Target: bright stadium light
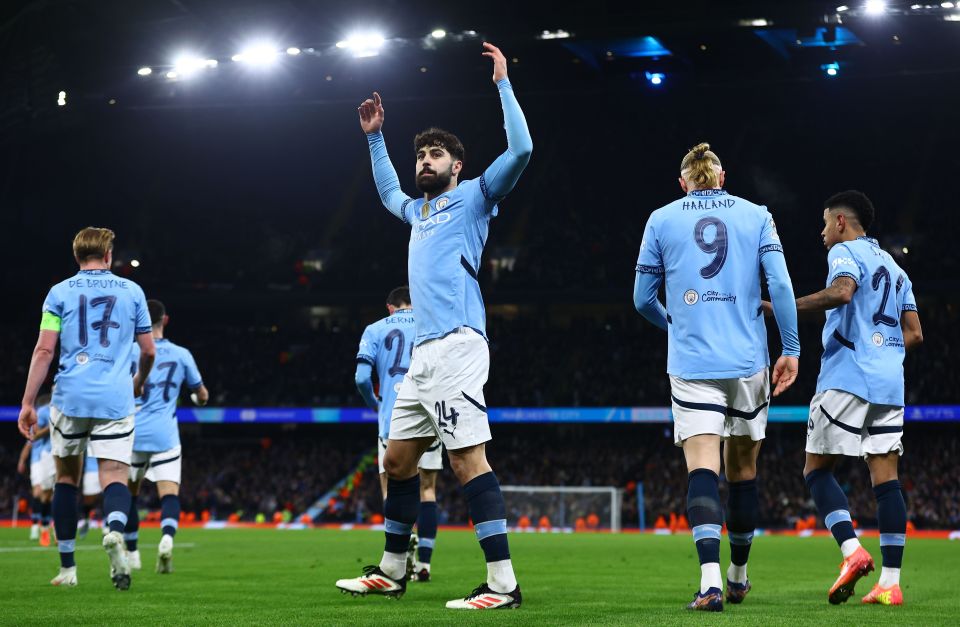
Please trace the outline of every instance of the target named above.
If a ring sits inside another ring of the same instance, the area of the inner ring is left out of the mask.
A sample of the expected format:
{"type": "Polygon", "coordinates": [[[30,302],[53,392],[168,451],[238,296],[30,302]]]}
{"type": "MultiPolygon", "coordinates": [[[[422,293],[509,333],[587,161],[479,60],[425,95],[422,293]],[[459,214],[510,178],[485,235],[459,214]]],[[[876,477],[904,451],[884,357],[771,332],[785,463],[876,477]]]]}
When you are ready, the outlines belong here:
{"type": "Polygon", "coordinates": [[[201,70],[216,67],[218,63],[216,59],[207,59],[191,54],[182,54],[175,58],[172,71],[176,73],[178,77],[189,78],[201,70]]]}
{"type": "Polygon", "coordinates": [[[294,47],[289,47],[286,49],[286,53],[291,56],[296,56],[300,54],[301,52],[300,48],[294,47]]]}
{"type": "Polygon", "coordinates": [[[839,12],[845,12],[849,10],[849,7],[846,5],[841,5],[836,7],[836,11],[839,12]]]}
{"type": "Polygon", "coordinates": [[[244,48],[240,53],[233,56],[231,60],[256,67],[266,67],[271,65],[277,60],[278,54],[278,47],[269,43],[257,43],[244,48]]]}
{"type": "Polygon", "coordinates": [[[941,2],[940,6],[943,8],[949,9],[950,8],[954,8],[955,4],[952,2],[941,2]]]}
{"type": "Polygon", "coordinates": [[[652,73],[650,72],[646,72],[646,77],[649,83],[654,86],[660,86],[664,82],[665,78],[665,74],[657,72],[652,73]]]}
{"type": "Polygon", "coordinates": [[[140,261],[136,259],[132,259],[129,264],[134,268],[138,268],[140,265],[140,261]]]}
{"type": "Polygon", "coordinates": [[[868,15],[880,15],[885,13],[886,7],[886,2],[883,0],[867,0],[867,1],[864,7],[865,11],[868,15]]]}
{"type": "Polygon", "coordinates": [[[58,94],[57,104],[62,107],[66,105],[66,92],[61,90],[58,94]]]}
{"type": "Polygon", "coordinates": [[[570,38],[571,34],[563,29],[559,29],[555,31],[546,30],[542,30],[538,38],[542,40],[565,39],[570,38]]]}
{"type": "Polygon", "coordinates": [[[349,50],[355,58],[359,58],[377,56],[385,42],[385,38],[380,33],[359,33],[350,35],[346,40],[337,41],[336,46],[337,48],[349,50]]]}
{"type": "Polygon", "coordinates": [[[827,76],[831,77],[835,77],[838,75],[840,67],[838,62],[834,62],[822,65],[821,64],[821,68],[827,76]]]}
{"type": "Polygon", "coordinates": [[[431,36],[435,39],[442,39],[446,36],[447,32],[443,29],[436,29],[431,32],[431,36]]]}
{"type": "Polygon", "coordinates": [[[179,75],[176,71],[169,71],[164,75],[169,79],[177,79],[179,75]]]}
{"type": "Polygon", "coordinates": [[[152,68],[148,67],[142,67],[138,69],[137,74],[141,76],[149,76],[153,72],[152,68]]]}

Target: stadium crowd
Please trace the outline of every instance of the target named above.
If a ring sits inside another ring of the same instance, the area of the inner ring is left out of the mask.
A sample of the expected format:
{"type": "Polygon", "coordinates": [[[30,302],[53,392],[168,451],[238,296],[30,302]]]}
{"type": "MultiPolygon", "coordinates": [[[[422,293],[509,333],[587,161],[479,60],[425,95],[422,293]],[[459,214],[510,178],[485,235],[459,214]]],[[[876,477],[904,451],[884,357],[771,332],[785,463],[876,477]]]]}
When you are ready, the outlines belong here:
{"type": "MultiPolygon", "coordinates": [[[[362,425],[278,427],[193,425],[184,430],[184,480],[181,496],[184,513],[202,519],[205,511],[211,519],[254,521],[260,513],[268,520],[284,510],[297,517],[344,478],[354,475],[359,461],[373,451],[374,428],[362,425]]],[[[636,485],[643,484],[645,524],[652,527],[657,518],[685,512],[686,475],[681,452],[674,447],[669,425],[494,425],[489,457],[503,485],[572,486],[613,486],[623,489],[623,525],[631,528],[639,524],[636,485]]],[[[955,480],[960,447],[949,426],[908,424],[900,476],[906,493],[909,517],[917,528],[960,528],[960,489],[955,480]]],[[[815,512],[801,476],[804,439],[803,425],[770,425],[759,463],[762,527],[791,528],[815,512]]],[[[332,502],[323,502],[318,522],[371,522],[382,510],[376,466],[370,465],[350,490],[336,493],[332,502]]],[[[844,460],[837,474],[850,499],[851,513],[863,527],[875,527],[875,506],[865,465],[855,460],[844,460]]],[[[11,470],[0,476],[0,518],[9,517],[16,496],[25,497],[29,492],[28,479],[13,472],[21,442],[9,432],[0,443],[0,464],[11,470]]],[[[449,468],[445,468],[437,482],[441,524],[463,524],[467,522],[466,504],[449,468]]],[[[511,515],[556,515],[551,511],[528,511],[522,497],[507,497],[511,515]]],[[[155,509],[158,504],[152,483],[145,483],[139,502],[142,508],[155,509]]]]}

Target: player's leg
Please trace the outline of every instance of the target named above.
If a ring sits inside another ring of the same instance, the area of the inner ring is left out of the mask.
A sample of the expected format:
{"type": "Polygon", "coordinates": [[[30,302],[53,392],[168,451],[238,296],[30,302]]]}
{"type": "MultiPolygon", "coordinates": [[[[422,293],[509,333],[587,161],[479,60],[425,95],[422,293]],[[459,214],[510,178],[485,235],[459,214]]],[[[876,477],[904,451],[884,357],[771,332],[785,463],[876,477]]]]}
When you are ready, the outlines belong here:
{"type": "Polygon", "coordinates": [[[811,403],[808,424],[804,478],[819,514],[839,545],[843,558],[840,574],[828,593],[828,600],[833,604],[843,603],[853,594],[856,581],[874,569],[872,558],[860,544],[853,527],[847,498],[835,477],[834,470],[839,455],[859,457],[861,445],[861,432],[866,416],[866,402],[851,394],[836,390],[828,390],[815,395],[811,403]]]}
{"type": "Polygon", "coordinates": [[[701,569],[700,586],[687,609],[704,611],[722,611],[722,595],[723,585],[719,561],[719,550],[723,520],[719,492],[720,450],[721,437],[726,433],[727,389],[723,380],[688,380],[670,376],[675,444],[682,447],[688,472],[687,517],[693,533],[701,569]]]}
{"type": "Polygon", "coordinates": [[[137,500],[149,459],[150,453],[133,451],[131,459],[130,472],[128,479],[128,488],[131,494],[131,503],[127,522],[124,533],[124,540],[129,564],[132,570],[139,570],[143,567],[138,548],[140,519],[137,500]]]}
{"type": "Polygon", "coordinates": [[[382,496],[384,500],[387,498],[387,493],[388,477],[383,465],[385,452],[386,452],[386,441],[382,438],[378,437],[378,455],[379,477],[382,496]]]}
{"type": "Polygon", "coordinates": [[[865,603],[873,603],[887,605],[902,605],[903,597],[899,582],[906,537],[907,513],[897,469],[899,459],[903,452],[901,437],[903,426],[903,409],[885,406],[871,406],[866,427],[867,436],[863,440],[863,450],[870,472],[872,485],[876,497],[882,567],[880,579],[871,592],[861,600],[865,603]]]}
{"type": "Polygon", "coordinates": [[[742,602],[751,588],[747,573],[747,564],[755,529],[759,522],[759,493],[757,483],[757,462],[762,442],[765,437],[770,395],[770,383],[767,368],[749,377],[726,380],[728,406],[725,424],[727,437],[723,449],[725,473],[729,489],[727,508],[727,528],[731,551],[731,563],[727,573],[726,601],[737,604],[742,602]]]}
{"type": "Polygon", "coordinates": [[[147,466],[146,478],[156,484],[161,507],[161,530],[162,534],[158,549],[156,572],[163,574],[173,573],[172,556],[175,538],[178,529],[181,510],[179,495],[182,463],[181,446],[152,455],[147,466]]]}
{"type": "Polygon", "coordinates": [[[439,471],[433,458],[439,456],[441,445],[438,440],[420,459],[420,510],[417,522],[418,544],[416,560],[413,577],[416,581],[425,582],[430,580],[431,572],[431,562],[437,536],[438,518],[436,496],[436,484],[439,471]]]}
{"type": "Polygon", "coordinates": [[[90,432],[90,454],[98,460],[99,482],[102,487],[104,522],[108,530],[103,539],[103,545],[110,561],[112,582],[118,590],[128,590],[131,583],[129,563],[127,559],[123,535],[131,505],[131,495],[128,484],[132,454],[134,420],[132,415],[120,420],[93,420],[90,432]]]}
{"type": "Polygon", "coordinates": [[[77,586],[76,563],[74,557],[76,538],[78,512],[77,508],[79,488],[83,469],[82,456],[86,448],[90,429],[88,420],[71,418],[63,415],[57,408],[51,406],[51,447],[55,465],[55,482],[52,503],[53,516],[60,559],[60,570],[58,575],[51,580],[52,585],[77,586]]]}
{"type": "Polygon", "coordinates": [[[731,553],[731,563],[727,572],[726,601],[739,604],[750,590],[750,584],[747,574],[747,564],[755,530],[759,522],[759,495],[756,476],[757,461],[762,441],[755,441],[749,436],[732,436],[724,444],[724,466],[729,488],[727,507],[727,527],[731,553]]]}
{"type": "MultiPolygon", "coordinates": [[[[40,539],[41,513],[42,509],[41,496],[43,489],[39,483],[32,475],[31,511],[31,523],[30,540],[35,541],[40,539]]],[[[35,474],[31,465],[31,475],[35,474]]]]}
{"type": "Polygon", "coordinates": [[[50,546],[51,542],[52,504],[53,488],[55,480],[55,470],[52,455],[50,458],[50,465],[53,469],[53,473],[49,475],[49,480],[45,482],[40,496],[41,508],[41,529],[39,541],[41,546],[45,547],[50,546]]]}

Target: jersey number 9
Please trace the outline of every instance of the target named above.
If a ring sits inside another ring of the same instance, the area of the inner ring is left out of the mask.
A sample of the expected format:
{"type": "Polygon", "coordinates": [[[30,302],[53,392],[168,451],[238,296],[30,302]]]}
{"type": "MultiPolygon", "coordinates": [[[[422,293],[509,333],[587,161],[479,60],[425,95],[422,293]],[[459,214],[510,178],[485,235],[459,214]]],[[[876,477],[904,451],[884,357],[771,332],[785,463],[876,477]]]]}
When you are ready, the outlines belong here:
{"type": "Polygon", "coordinates": [[[705,279],[711,279],[719,273],[726,261],[728,246],[726,225],[720,220],[713,217],[704,217],[695,224],[694,235],[696,244],[703,252],[715,255],[714,259],[707,265],[700,269],[700,275],[705,279]],[[706,230],[709,226],[713,226],[715,230],[712,242],[706,242],[704,237],[706,230]]]}

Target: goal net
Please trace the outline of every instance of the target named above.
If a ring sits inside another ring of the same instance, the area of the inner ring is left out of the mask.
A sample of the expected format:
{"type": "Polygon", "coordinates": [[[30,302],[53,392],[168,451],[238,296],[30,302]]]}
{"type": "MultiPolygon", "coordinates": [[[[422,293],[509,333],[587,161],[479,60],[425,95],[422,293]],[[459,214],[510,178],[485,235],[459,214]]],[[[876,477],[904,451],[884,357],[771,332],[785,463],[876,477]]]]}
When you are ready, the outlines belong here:
{"type": "Polygon", "coordinates": [[[506,504],[508,526],[517,530],[586,531],[603,530],[617,532],[621,531],[622,490],[611,487],[521,486],[501,486],[506,504]]]}

